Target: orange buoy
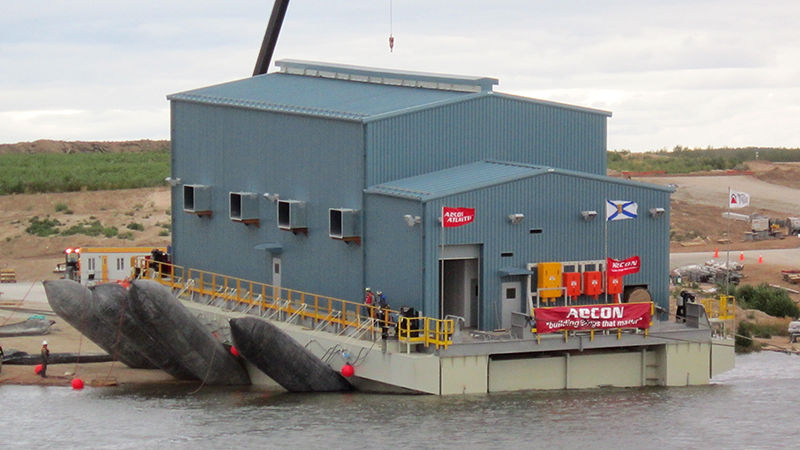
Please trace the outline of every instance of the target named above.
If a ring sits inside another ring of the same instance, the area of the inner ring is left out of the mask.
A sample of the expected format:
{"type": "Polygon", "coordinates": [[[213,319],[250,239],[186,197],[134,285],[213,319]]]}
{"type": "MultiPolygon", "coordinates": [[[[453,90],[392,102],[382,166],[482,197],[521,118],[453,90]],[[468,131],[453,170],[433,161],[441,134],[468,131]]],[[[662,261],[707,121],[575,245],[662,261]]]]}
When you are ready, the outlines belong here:
{"type": "Polygon", "coordinates": [[[230,351],[233,356],[239,356],[239,353],[235,346],[231,346],[230,351]]]}
{"type": "Polygon", "coordinates": [[[43,368],[41,364],[35,366],[34,371],[35,374],[38,375],[40,374],[43,368]]]}
{"type": "Polygon", "coordinates": [[[78,390],[79,390],[83,389],[84,385],[84,383],[80,378],[76,378],[74,379],[73,379],[71,384],[72,384],[73,389],[78,390]]]}

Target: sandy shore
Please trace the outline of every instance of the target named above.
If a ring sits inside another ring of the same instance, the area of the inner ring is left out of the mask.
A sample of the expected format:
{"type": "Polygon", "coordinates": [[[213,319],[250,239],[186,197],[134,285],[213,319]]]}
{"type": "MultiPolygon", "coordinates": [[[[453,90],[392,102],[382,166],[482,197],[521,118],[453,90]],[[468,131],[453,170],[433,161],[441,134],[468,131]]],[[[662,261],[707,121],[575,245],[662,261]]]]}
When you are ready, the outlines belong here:
{"type": "MultiPolygon", "coordinates": [[[[26,321],[30,316],[40,314],[55,322],[48,335],[0,338],[0,344],[7,355],[12,350],[24,351],[32,355],[39,355],[42,341],[46,340],[51,353],[101,354],[105,352],[52,312],[46,298],[42,283],[30,283],[0,284],[0,326],[26,321]]],[[[34,373],[35,365],[14,365],[4,364],[0,376],[0,384],[71,386],[73,378],[79,378],[87,385],[103,386],[110,385],[161,383],[180,383],[175,378],[159,370],[132,369],[119,362],[104,362],[106,363],[50,364],[47,369],[48,377],[43,378],[34,373]]]]}

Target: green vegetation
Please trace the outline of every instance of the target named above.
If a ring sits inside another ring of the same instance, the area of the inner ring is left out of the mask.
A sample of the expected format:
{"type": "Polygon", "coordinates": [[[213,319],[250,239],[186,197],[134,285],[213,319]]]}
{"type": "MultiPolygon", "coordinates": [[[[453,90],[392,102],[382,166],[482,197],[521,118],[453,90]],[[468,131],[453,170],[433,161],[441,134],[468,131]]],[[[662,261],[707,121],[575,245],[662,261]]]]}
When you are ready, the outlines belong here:
{"type": "Polygon", "coordinates": [[[800,317],[800,309],[791,299],[786,291],[782,289],[773,287],[766,283],[763,283],[757,286],[746,285],[734,286],[729,286],[730,294],[736,297],[739,306],[746,309],[754,309],[762,311],[767,314],[774,317],[789,317],[793,319],[800,317]]]}
{"type": "Polygon", "coordinates": [[[0,195],[55,192],[71,192],[83,190],[103,190],[126,189],[161,186],[165,177],[170,174],[170,153],[166,151],[140,153],[82,153],[68,154],[64,153],[30,154],[0,154],[0,195]]]}
{"type": "Polygon", "coordinates": [[[56,219],[50,219],[49,216],[40,220],[38,216],[35,216],[29,220],[30,226],[25,229],[27,233],[41,237],[47,237],[59,233],[59,231],[56,227],[63,225],[56,219]]]}
{"type": "Polygon", "coordinates": [[[73,214],[74,212],[70,209],[69,208],[67,204],[63,203],[56,203],[55,206],[55,212],[62,212],[65,214],[73,214]]]}
{"type": "Polygon", "coordinates": [[[652,152],[635,153],[625,150],[607,152],[608,168],[617,171],[644,172],[655,171],[664,171],[669,174],[686,173],[715,170],[747,170],[747,162],[757,160],[775,162],[800,162],[800,149],[768,148],[721,148],[691,149],[677,145],[672,151],[664,149],[652,152]]]}
{"type": "Polygon", "coordinates": [[[54,235],[69,236],[80,234],[90,236],[97,236],[102,235],[106,237],[115,237],[118,233],[117,227],[103,227],[100,221],[96,220],[89,222],[82,222],[60,231],[59,227],[64,225],[56,219],[51,219],[48,217],[40,220],[38,216],[34,216],[30,221],[30,226],[25,229],[27,233],[41,237],[46,237],[54,235]]]}
{"type": "Polygon", "coordinates": [[[125,232],[123,233],[119,233],[117,237],[121,239],[128,240],[133,240],[134,238],[133,233],[131,232],[125,232]]]}
{"type": "Polygon", "coordinates": [[[144,231],[145,227],[141,224],[136,222],[132,222],[127,225],[127,227],[128,229],[138,231],[144,231]]]}

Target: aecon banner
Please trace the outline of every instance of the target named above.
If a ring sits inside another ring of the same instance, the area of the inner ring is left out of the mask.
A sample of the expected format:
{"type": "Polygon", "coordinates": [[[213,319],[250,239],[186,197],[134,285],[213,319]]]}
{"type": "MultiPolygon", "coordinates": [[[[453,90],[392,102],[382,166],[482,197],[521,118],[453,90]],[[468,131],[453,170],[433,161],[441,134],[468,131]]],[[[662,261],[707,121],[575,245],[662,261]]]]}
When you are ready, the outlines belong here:
{"type": "Polygon", "coordinates": [[[636,256],[623,260],[617,260],[609,258],[607,260],[608,272],[609,276],[621,276],[638,273],[641,265],[640,257],[636,256]]]}
{"type": "Polygon", "coordinates": [[[547,333],[568,330],[580,330],[630,328],[647,329],[651,322],[651,303],[625,303],[621,304],[565,307],[543,308],[536,308],[533,313],[538,333],[547,333]]]}
{"type": "Polygon", "coordinates": [[[443,207],[442,226],[445,227],[458,227],[473,222],[475,217],[475,208],[443,207]]]}

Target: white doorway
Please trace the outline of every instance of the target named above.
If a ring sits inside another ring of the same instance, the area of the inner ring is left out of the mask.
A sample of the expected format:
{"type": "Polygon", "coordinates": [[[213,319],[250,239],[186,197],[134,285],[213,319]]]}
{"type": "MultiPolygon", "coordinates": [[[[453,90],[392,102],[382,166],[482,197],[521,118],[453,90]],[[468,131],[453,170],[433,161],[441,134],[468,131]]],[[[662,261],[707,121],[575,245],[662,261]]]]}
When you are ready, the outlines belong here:
{"type": "Polygon", "coordinates": [[[522,286],[521,282],[506,282],[501,284],[502,312],[502,329],[509,330],[511,326],[511,317],[513,312],[522,312],[521,291],[522,286]]]}

